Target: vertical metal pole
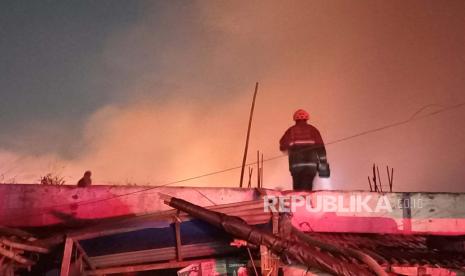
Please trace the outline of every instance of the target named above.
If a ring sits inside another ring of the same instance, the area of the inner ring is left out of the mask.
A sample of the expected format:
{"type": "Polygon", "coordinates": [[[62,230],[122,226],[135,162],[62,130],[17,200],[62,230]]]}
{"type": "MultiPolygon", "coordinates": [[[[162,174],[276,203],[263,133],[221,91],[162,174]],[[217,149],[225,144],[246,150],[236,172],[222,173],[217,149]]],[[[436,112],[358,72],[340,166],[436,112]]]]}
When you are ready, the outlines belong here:
{"type": "Polygon", "coordinates": [[[380,167],[376,166],[377,173],[379,182],[379,188],[381,192],[383,192],[381,179],[380,177],[379,168],[380,167]]]}
{"type": "Polygon", "coordinates": [[[391,173],[390,186],[390,190],[392,193],[393,189],[393,180],[394,170],[395,169],[391,168],[391,173]]]}
{"type": "Polygon", "coordinates": [[[260,176],[261,181],[260,182],[260,188],[263,188],[264,184],[264,176],[263,172],[264,168],[263,163],[264,165],[264,161],[263,152],[261,155],[261,161],[260,176]]]}
{"type": "Polygon", "coordinates": [[[72,256],[73,248],[73,241],[71,238],[67,237],[65,241],[65,244],[63,256],[61,269],[60,276],[69,276],[71,260],[72,256]]]}
{"type": "Polygon", "coordinates": [[[240,180],[240,186],[242,189],[243,185],[243,182],[244,172],[247,156],[249,141],[251,126],[256,97],[258,91],[258,87],[259,83],[257,81],[255,88],[255,92],[254,92],[252,104],[250,112],[248,127],[246,139],[245,147],[242,164],[240,180]]]}
{"type": "Polygon", "coordinates": [[[257,188],[260,188],[261,184],[261,181],[260,176],[261,178],[260,171],[261,171],[260,168],[260,157],[258,149],[257,152],[257,164],[256,162],[257,168],[257,188]]]}

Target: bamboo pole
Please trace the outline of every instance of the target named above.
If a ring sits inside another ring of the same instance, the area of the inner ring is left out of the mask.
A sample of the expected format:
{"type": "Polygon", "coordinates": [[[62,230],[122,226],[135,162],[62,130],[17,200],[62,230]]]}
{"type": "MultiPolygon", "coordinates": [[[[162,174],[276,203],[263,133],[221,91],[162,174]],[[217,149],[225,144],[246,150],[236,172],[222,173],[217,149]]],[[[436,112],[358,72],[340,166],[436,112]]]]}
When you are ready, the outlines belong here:
{"type": "Polygon", "coordinates": [[[259,83],[257,82],[256,82],[251,109],[250,112],[248,127],[247,133],[245,146],[242,164],[241,171],[240,181],[240,185],[241,189],[243,187],[243,183],[244,171],[246,163],[247,157],[248,147],[249,143],[250,133],[252,121],[254,109],[256,97],[258,91],[258,87],[259,83]]]}

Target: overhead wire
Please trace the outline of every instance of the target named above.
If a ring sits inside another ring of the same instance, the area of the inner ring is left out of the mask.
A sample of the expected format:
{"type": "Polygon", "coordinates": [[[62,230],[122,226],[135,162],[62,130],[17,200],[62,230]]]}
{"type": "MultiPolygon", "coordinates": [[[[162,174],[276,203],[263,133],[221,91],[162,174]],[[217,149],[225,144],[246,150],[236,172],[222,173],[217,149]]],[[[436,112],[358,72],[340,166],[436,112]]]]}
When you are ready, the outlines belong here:
{"type": "MultiPolygon", "coordinates": [[[[114,195],[104,198],[94,200],[82,201],[71,203],[67,203],[50,206],[42,208],[40,212],[21,217],[22,218],[38,215],[42,215],[42,213],[48,210],[52,210],[57,208],[74,206],[73,207],[99,203],[118,198],[124,197],[157,189],[172,185],[186,182],[235,170],[243,167],[240,165],[203,174],[169,182],[160,185],[149,187],[135,191],[114,195]]],[[[325,145],[332,145],[356,138],[362,136],[402,125],[425,118],[429,117],[451,110],[465,106],[465,101],[454,105],[450,105],[438,110],[419,116],[421,112],[431,105],[424,106],[418,110],[411,116],[408,119],[396,122],[376,128],[364,131],[325,143],[325,145]]],[[[281,158],[286,157],[286,154],[282,154],[264,159],[263,162],[267,162],[281,158]]],[[[255,162],[251,162],[246,164],[248,166],[255,164],[255,162]]]]}

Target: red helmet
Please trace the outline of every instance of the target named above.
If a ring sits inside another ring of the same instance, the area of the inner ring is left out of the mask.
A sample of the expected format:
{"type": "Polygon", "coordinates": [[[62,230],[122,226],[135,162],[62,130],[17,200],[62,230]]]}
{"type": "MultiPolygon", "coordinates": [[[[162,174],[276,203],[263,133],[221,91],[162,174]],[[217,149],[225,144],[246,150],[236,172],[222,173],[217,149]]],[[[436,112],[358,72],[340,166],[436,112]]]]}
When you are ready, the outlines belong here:
{"type": "Polygon", "coordinates": [[[294,121],[301,120],[309,120],[309,114],[305,111],[306,110],[300,109],[296,111],[293,116],[294,121]]]}

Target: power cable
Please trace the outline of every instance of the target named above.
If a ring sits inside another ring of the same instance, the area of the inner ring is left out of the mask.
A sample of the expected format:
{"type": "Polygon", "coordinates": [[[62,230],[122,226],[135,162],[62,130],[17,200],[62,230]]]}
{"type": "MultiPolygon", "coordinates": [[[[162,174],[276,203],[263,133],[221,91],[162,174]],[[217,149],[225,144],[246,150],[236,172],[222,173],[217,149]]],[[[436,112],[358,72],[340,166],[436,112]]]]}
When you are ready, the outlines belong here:
{"type": "MultiPolygon", "coordinates": [[[[66,203],[42,208],[40,212],[35,214],[30,214],[21,218],[40,215],[45,211],[62,207],[67,207],[74,206],[74,207],[98,203],[122,197],[129,196],[134,194],[141,193],[156,189],[197,179],[219,174],[238,169],[243,166],[236,166],[220,170],[211,172],[200,175],[187,178],[143,189],[136,191],[120,194],[105,198],[94,200],[83,201],[72,203],[66,203]]],[[[423,107],[417,111],[411,116],[408,119],[365,131],[325,143],[325,145],[332,145],[359,137],[365,135],[402,125],[425,118],[433,116],[447,111],[465,106],[465,101],[457,104],[448,106],[436,111],[428,113],[422,116],[416,116],[427,107],[432,105],[428,105],[423,107]]],[[[264,159],[264,163],[270,161],[288,156],[285,154],[281,154],[270,158],[264,159]]],[[[246,164],[248,166],[255,164],[255,162],[251,162],[246,164]]]]}

